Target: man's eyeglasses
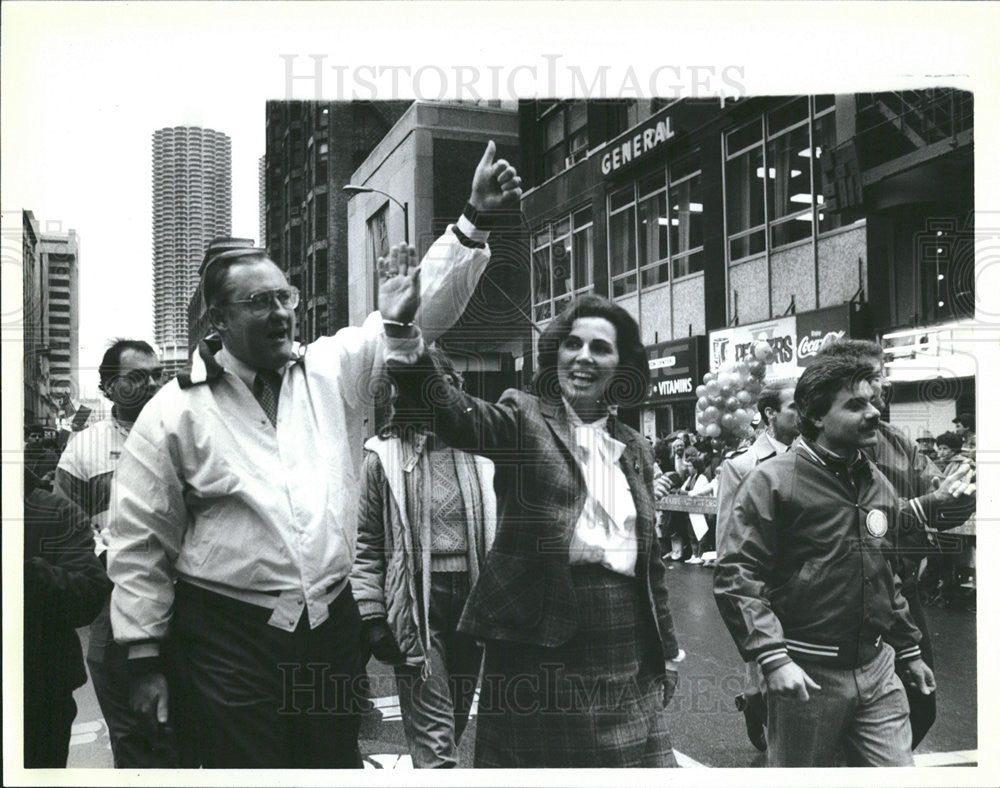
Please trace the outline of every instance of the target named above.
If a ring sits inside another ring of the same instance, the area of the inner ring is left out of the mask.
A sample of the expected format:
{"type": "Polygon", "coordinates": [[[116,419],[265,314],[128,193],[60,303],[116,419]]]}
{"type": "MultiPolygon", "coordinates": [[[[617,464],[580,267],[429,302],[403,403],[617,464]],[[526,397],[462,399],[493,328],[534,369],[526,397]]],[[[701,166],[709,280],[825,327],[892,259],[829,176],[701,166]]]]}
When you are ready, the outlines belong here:
{"type": "Polygon", "coordinates": [[[282,309],[295,309],[299,302],[299,290],[293,286],[288,288],[281,288],[261,291],[251,294],[248,298],[228,301],[232,304],[248,304],[251,311],[262,314],[270,311],[275,300],[282,309]]]}
{"type": "Polygon", "coordinates": [[[164,383],[164,369],[160,367],[147,370],[134,369],[115,376],[110,383],[111,387],[115,393],[116,401],[121,401],[126,405],[133,398],[145,395],[150,385],[158,387],[164,383]]]}

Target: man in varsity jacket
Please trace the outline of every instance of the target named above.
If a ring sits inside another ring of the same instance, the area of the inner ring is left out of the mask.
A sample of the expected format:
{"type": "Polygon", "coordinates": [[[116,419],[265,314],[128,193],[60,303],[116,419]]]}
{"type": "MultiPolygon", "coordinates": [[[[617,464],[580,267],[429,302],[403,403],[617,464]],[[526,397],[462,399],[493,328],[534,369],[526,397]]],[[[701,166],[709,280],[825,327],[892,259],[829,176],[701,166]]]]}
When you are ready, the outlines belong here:
{"type": "Polygon", "coordinates": [[[754,468],[735,494],[730,527],[723,537],[714,579],[717,605],[744,659],[756,659],[766,678],[768,693],[768,765],[773,766],[833,766],[842,751],[849,765],[888,766],[913,765],[907,702],[902,682],[894,671],[894,660],[902,662],[902,676],[924,694],[934,691],[934,676],[920,656],[920,634],[901,595],[898,580],[889,564],[894,529],[908,527],[904,520],[913,514],[861,449],[875,443],[879,416],[869,366],[850,359],[822,358],[806,368],[794,391],[802,438],[792,450],[754,468]]]}

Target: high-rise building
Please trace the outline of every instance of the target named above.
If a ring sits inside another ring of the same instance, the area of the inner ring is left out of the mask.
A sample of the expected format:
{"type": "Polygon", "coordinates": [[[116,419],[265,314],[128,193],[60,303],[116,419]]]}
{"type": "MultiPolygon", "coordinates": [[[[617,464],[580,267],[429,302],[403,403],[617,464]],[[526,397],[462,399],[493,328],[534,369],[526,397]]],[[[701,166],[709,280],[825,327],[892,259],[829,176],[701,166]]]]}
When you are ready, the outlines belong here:
{"type": "Polygon", "coordinates": [[[268,101],[266,107],[266,247],[269,255],[286,273],[290,282],[300,290],[301,298],[297,313],[297,338],[304,343],[348,325],[347,208],[348,195],[341,188],[350,182],[351,173],[360,165],[412,102],[406,101],[368,102],[268,101]]]}
{"type": "Polygon", "coordinates": [[[215,237],[231,235],[232,214],[231,197],[231,139],[225,134],[209,129],[186,126],[160,129],[153,133],[153,147],[154,337],[161,350],[166,370],[173,373],[187,362],[189,302],[198,284],[198,269],[208,243],[215,237]]]}
{"type": "Polygon", "coordinates": [[[31,211],[22,211],[23,332],[24,426],[52,423],[53,410],[48,394],[49,380],[48,357],[46,352],[48,327],[45,317],[45,308],[47,299],[45,283],[46,279],[40,251],[40,232],[39,223],[31,211]]]}
{"type": "Polygon", "coordinates": [[[79,240],[75,230],[70,229],[67,233],[41,233],[39,248],[42,259],[42,270],[46,273],[47,293],[46,321],[48,329],[49,386],[51,395],[55,398],[68,394],[71,399],[79,399],[79,246],[79,240]]]}
{"type": "Polygon", "coordinates": [[[75,408],[71,400],[79,399],[78,370],[79,309],[78,280],[79,243],[76,231],[66,233],[43,231],[41,224],[31,211],[22,211],[23,293],[23,349],[24,425],[42,424],[55,427],[67,410],[75,408]]]}
{"type": "Polygon", "coordinates": [[[266,177],[266,155],[262,155],[259,159],[258,166],[258,186],[259,208],[259,232],[257,242],[257,246],[264,247],[266,244],[266,193],[265,189],[266,177]]]}

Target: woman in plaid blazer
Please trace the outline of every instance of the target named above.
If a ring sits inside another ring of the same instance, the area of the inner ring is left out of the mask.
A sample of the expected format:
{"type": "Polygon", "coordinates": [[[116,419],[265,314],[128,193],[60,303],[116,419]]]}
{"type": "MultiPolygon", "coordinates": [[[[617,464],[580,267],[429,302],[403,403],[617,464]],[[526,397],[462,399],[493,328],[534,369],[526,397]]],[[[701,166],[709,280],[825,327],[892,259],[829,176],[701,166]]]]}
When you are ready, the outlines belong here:
{"type": "Polygon", "coordinates": [[[489,457],[495,464],[499,519],[496,540],[460,620],[459,629],[485,643],[485,664],[478,713],[475,766],[497,768],[674,766],[664,709],[677,682],[676,664],[684,657],[675,639],[662,560],[658,548],[652,492],[653,460],[647,441],[615,417],[616,406],[631,406],[642,400],[648,380],[648,363],[635,321],[623,309],[598,296],[584,296],[550,324],[541,337],[535,395],[508,389],[496,404],[486,403],[449,386],[424,356],[413,365],[387,354],[388,365],[402,400],[434,406],[436,435],[457,448],[489,457]]]}

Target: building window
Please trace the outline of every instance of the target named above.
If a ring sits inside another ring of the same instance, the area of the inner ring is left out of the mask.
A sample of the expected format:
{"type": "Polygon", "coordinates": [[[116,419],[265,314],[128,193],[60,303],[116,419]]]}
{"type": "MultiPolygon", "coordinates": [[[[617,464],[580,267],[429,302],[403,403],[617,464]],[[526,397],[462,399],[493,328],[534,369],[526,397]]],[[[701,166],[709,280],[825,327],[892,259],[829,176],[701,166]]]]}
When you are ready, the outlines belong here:
{"type": "Polygon", "coordinates": [[[324,142],[318,145],[316,150],[314,171],[310,183],[317,187],[321,187],[326,185],[328,176],[328,167],[329,153],[328,144],[324,142]]]}
{"type": "Polygon", "coordinates": [[[838,228],[842,223],[837,215],[824,211],[822,159],[825,150],[828,157],[836,141],[835,110],[833,96],[796,97],[750,123],[726,134],[726,212],[730,263],[812,237],[814,218],[819,234],[838,228]],[[812,105],[813,124],[810,130],[810,101],[812,105]]]}
{"type": "Polygon", "coordinates": [[[655,174],[638,181],[638,257],[643,288],[669,282],[669,220],[667,210],[667,194],[666,171],[660,170],[655,174]]]}
{"type": "Polygon", "coordinates": [[[328,234],[328,194],[324,191],[315,195],[315,215],[313,233],[314,239],[321,240],[326,238],[328,234]]]}
{"type": "Polygon", "coordinates": [[[545,225],[532,235],[532,301],[535,320],[544,321],[562,312],[574,297],[593,289],[593,224],[591,207],[587,206],[545,225]]]}
{"type": "Polygon", "coordinates": [[[703,203],[700,165],[696,153],[679,160],[670,167],[669,213],[671,270],[674,280],[704,270],[703,251],[703,203]]]}
{"type": "Polygon", "coordinates": [[[726,136],[727,158],[725,171],[726,181],[727,230],[729,237],[730,260],[734,261],[763,252],[765,248],[764,173],[762,120],[758,119],[726,136]]]}
{"type": "Polygon", "coordinates": [[[767,203],[769,208],[770,246],[774,248],[810,238],[812,234],[812,218],[813,196],[810,183],[810,143],[808,99],[803,96],[767,114],[768,139],[767,150],[767,203]]]}
{"type": "Polygon", "coordinates": [[[609,271],[612,297],[619,298],[635,291],[640,280],[643,288],[653,287],[703,270],[703,209],[699,155],[696,151],[675,161],[666,169],[660,169],[610,194],[608,204],[609,271]]]}
{"type": "Polygon", "coordinates": [[[314,260],[314,270],[315,284],[313,292],[317,294],[325,294],[328,290],[327,278],[328,274],[327,255],[327,248],[316,249],[314,260]]]}
{"type": "Polygon", "coordinates": [[[820,234],[837,229],[842,226],[841,214],[822,210],[822,194],[835,191],[833,187],[827,185],[832,176],[832,171],[829,175],[823,173],[823,162],[829,160],[832,151],[836,145],[836,121],[833,97],[815,96],[813,155],[814,179],[819,209],[818,218],[818,230],[820,234]]]}
{"type": "Polygon", "coordinates": [[[542,180],[549,178],[585,157],[588,146],[587,123],[587,103],[583,101],[562,102],[547,110],[541,119],[541,125],[544,150],[542,161],[542,180]]]}
{"type": "Polygon", "coordinates": [[[372,272],[373,282],[373,301],[372,308],[377,307],[377,295],[379,287],[379,274],[377,264],[379,257],[386,257],[389,252],[389,244],[387,228],[387,220],[389,203],[387,202],[367,220],[367,232],[368,268],[372,272]]]}
{"type": "Polygon", "coordinates": [[[612,297],[618,297],[633,292],[637,288],[636,265],[636,218],[635,185],[632,184],[609,195],[608,241],[609,245],[609,261],[612,297]]]}

